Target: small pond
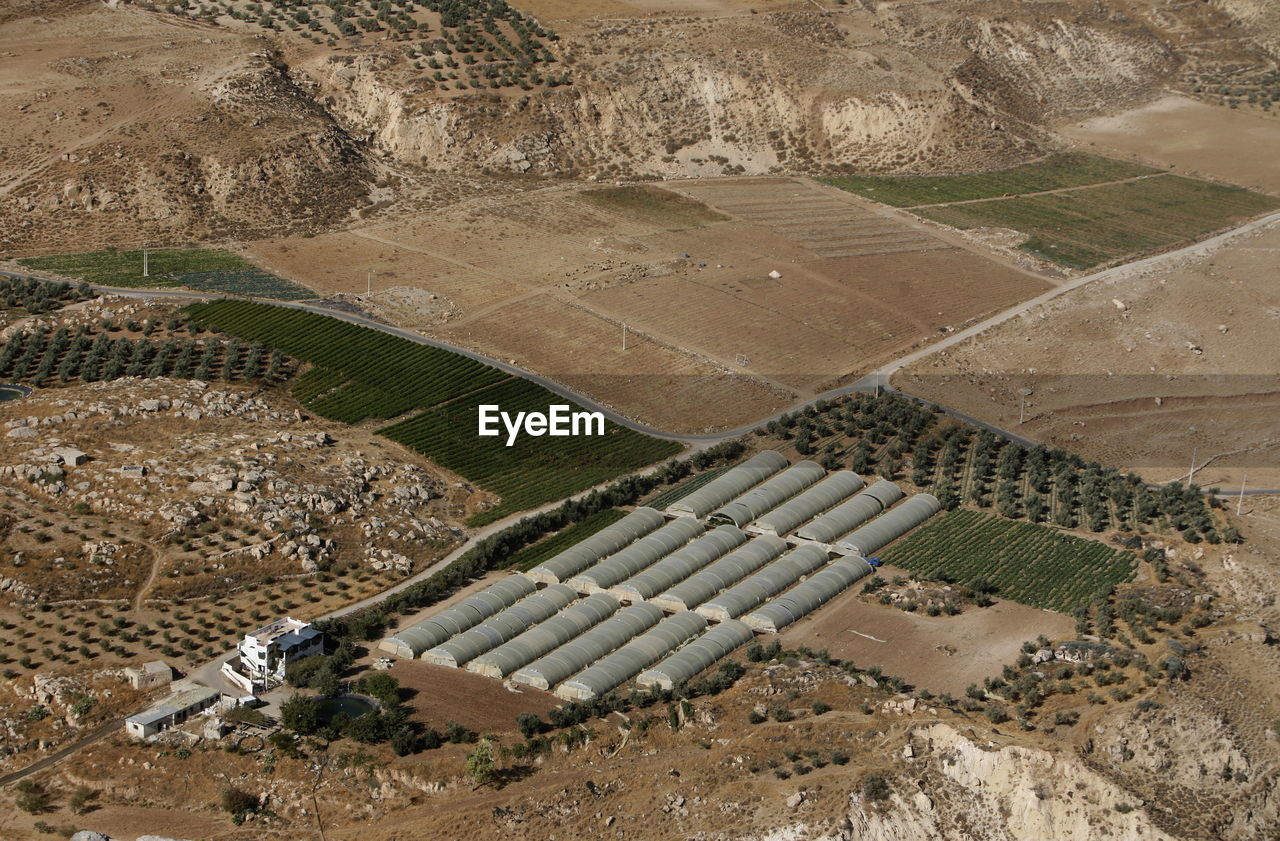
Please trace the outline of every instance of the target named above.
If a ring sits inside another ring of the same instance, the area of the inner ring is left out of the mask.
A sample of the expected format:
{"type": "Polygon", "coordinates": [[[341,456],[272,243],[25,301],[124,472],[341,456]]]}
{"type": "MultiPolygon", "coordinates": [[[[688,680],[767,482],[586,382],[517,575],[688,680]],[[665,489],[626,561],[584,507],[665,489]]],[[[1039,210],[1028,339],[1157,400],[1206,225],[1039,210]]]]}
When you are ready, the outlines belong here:
{"type": "Polygon", "coordinates": [[[19,399],[28,395],[32,392],[28,387],[12,385],[0,385],[0,403],[19,399]]]}
{"type": "Polygon", "coordinates": [[[340,714],[344,714],[350,718],[354,718],[377,709],[377,703],[371,699],[355,695],[342,695],[321,700],[317,704],[321,720],[327,723],[340,714]]]}

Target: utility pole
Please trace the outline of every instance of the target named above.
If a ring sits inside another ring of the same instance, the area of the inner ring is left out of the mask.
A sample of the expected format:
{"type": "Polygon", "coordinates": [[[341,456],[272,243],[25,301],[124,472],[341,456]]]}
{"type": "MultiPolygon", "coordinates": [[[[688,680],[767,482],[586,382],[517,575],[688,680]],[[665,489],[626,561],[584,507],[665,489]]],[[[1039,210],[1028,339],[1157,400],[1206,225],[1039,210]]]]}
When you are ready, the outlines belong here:
{"type": "Polygon", "coordinates": [[[1198,448],[1193,447],[1193,453],[1191,459],[1191,463],[1188,475],[1188,486],[1194,481],[1194,474],[1196,470],[1196,457],[1198,452],[1198,448]]]}
{"type": "Polygon", "coordinates": [[[1238,498],[1237,511],[1238,516],[1242,514],[1242,508],[1245,491],[1245,484],[1247,480],[1247,469],[1242,478],[1242,483],[1240,493],[1238,498]]]}
{"type": "Polygon", "coordinates": [[[143,265],[142,277],[149,277],[149,260],[148,247],[145,242],[142,247],[143,265]]]}
{"type": "Polygon", "coordinates": [[[367,297],[371,295],[371,291],[372,275],[373,273],[371,269],[367,273],[367,297]]]}
{"type": "Polygon", "coordinates": [[[628,327],[626,323],[622,323],[622,350],[625,352],[627,349],[628,327]]]}
{"type": "Polygon", "coordinates": [[[1025,415],[1025,396],[1020,396],[1020,414],[1019,425],[1022,425],[1024,423],[1025,415]]]}

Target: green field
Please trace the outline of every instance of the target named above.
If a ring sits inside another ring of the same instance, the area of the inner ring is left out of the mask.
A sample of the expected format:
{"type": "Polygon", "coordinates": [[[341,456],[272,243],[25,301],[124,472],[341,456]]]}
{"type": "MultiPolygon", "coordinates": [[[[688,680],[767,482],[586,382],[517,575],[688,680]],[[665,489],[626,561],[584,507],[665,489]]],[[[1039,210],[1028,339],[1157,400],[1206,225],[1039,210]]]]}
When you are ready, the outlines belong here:
{"type": "Polygon", "coordinates": [[[549,558],[591,536],[606,527],[622,519],[629,512],[616,508],[611,508],[597,512],[569,527],[525,548],[511,556],[504,567],[526,572],[549,558]]]}
{"type": "Polygon", "coordinates": [[[673,487],[659,492],[650,499],[640,504],[660,510],[685,497],[712,481],[733,466],[728,465],[722,467],[711,469],[689,479],[673,487]]]}
{"type": "Polygon", "coordinates": [[[284,300],[297,300],[316,297],[311,290],[266,272],[233,253],[222,249],[149,249],[148,254],[149,277],[142,276],[143,256],[141,251],[104,251],[20,259],[19,263],[32,269],[46,271],[100,285],[135,288],[161,288],[184,287],[200,291],[284,300]]]}
{"type": "Polygon", "coordinates": [[[478,404],[496,404],[504,411],[546,411],[551,404],[569,404],[574,412],[581,408],[536,384],[464,356],[315,313],[247,301],[215,301],[188,306],[187,312],[194,322],[273,348],[313,365],[294,385],[294,394],[307,408],[325,417],[346,423],[394,418],[417,409],[427,410],[383,429],[382,433],[503,498],[500,505],[471,519],[476,526],[573,494],[677,453],[680,445],[646,436],[609,422],[602,436],[550,437],[522,436],[509,448],[503,438],[478,437],[478,404]]]}
{"type": "Polygon", "coordinates": [[[1019,248],[1069,267],[1084,269],[1130,255],[1192,241],[1227,226],[1280,207],[1279,199],[1241,189],[1168,174],[1145,179],[1038,196],[993,200],[916,210],[920,215],[958,228],[999,227],[1017,230],[1028,236],[1019,248]]]}
{"type": "Polygon", "coordinates": [[[545,411],[551,403],[568,404],[574,412],[581,408],[527,380],[514,377],[381,430],[380,433],[407,446],[502,497],[502,504],[471,519],[471,525],[480,525],[569,495],[680,452],[678,443],[652,438],[606,421],[604,436],[534,437],[523,435],[509,448],[504,437],[481,438],[477,434],[479,404],[495,404],[510,414],[521,411],[545,411]]]}
{"type": "Polygon", "coordinates": [[[824,179],[830,185],[894,206],[902,207],[990,198],[1096,184],[1160,172],[1152,168],[1082,153],[1058,153],[1041,160],[1007,169],[966,175],[934,176],[843,176],[824,179]]]}
{"type": "Polygon", "coordinates": [[[1067,613],[1086,606],[1099,594],[1132,577],[1136,562],[1131,552],[1116,550],[1106,544],[1066,534],[1049,527],[969,510],[957,510],[941,516],[913,532],[879,556],[883,562],[929,577],[944,576],[971,586],[983,579],[991,584],[996,595],[1046,609],[1067,613]]]}
{"type": "Polygon", "coordinates": [[[643,222],[671,230],[680,230],[699,227],[730,218],[697,201],[656,187],[644,185],[597,188],[578,194],[581,199],[599,208],[643,222]]]}

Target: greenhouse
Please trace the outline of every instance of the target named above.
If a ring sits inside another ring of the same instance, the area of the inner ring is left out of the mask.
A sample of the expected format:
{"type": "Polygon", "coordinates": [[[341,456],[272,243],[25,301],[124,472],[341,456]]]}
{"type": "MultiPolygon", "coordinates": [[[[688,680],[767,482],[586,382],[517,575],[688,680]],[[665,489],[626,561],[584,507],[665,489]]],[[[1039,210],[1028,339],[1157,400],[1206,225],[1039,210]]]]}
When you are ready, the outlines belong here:
{"type": "Polygon", "coordinates": [[[667,512],[701,519],[726,502],[742,494],[787,467],[787,459],[776,451],[766,450],[730,469],[709,483],[666,507],[667,512]]]}
{"type": "Polygon", "coordinates": [[[657,665],[641,673],[637,680],[638,685],[645,688],[657,687],[671,691],[678,684],[686,682],[737,648],[753,639],[753,633],[747,624],[731,619],[720,623],[681,648],[675,653],[657,665]]]}
{"type": "Polygon", "coordinates": [[[747,625],[756,630],[776,633],[824,604],[842,592],[859,579],[871,574],[872,568],[864,558],[852,556],[837,560],[802,583],[741,618],[747,625]]]}
{"type": "Polygon", "coordinates": [[[607,594],[599,593],[587,597],[568,606],[553,617],[526,631],[513,639],[470,661],[466,666],[467,670],[492,677],[502,678],[560,646],[611,616],[619,607],[617,600],[607,594]]]}
{"type": "Polygon", "coordinates": [[[826,564],[828,560],[827,550],[807,543],[794,549],[773,563],[697,607],[697,611],[711,620],[725,620],[737,617],[766,601],[769,597],[788,588],[801,578],[826,564]]]}
{"type": "Polygon", "coordinates": [[[876,482],[847,501],[841,504],[799,529],[794,536],[825,544],[832,544],[840,537],[849,533],[865,522],[876,516],[905,496],[901,489],[893,482],[882,480],[876,482]]]}
{"type": "Polygon", "coordinates": [[[662,525],[666,520],[659,511],[641,506],[617,522],[561,552],[530,570],[528,576],[538,583],[560,583],[596,563],[601,559],[622,549],[662,525]]]}
{"type": "Polygon", "coordinates": [[[712,524],[732,524],[740,528],[794,496],[820,480],[826,474],[824,468],[810,461],[801,461],[713,512],[707,520],[712,524]]]}
{"type": "Polygon", "coordinates": [[[536,624],[552,617],[563,608],[578,598],[578,592],[565,584],[553,584],[527,597],[510,607],[424,653],[421,658],[438,665],[457,667],[517,636],[536,624]]]}
{"type": "Polygon", "coordinates": [[[717,561],[697,572],[651,600],[658,606],[667,611],[691,610],[715,594],[739,581],[780,556],[787,548],[787,543],[779,537],[763,536],[754,539],[717,561]]]}
{"type": "Polygon", "coordinates": [[[837,471],[787,502],[759,517],[748,527],[749,531],[780,536],[784,535],[846,499],[865,487],[865,482],[856,474],[850,471],[837,471]]]}
{"type": "Polygon", "coordinates": [[[566,581],[571,586],[583,593],[604,591],[665,557],[704,533],[704,528],[699,521],[688,518],[677,518],[649,534],[566,581]]]}
{"type": "Polygon", "coordinates": [[[922,493],[914,496],[836,542],[835,547],[838,551],[860,554],[867,556],[877,551],[926,521],[942,509],[939,501],[932,494],[922,493]]]}
{"type": "Polygon", "coordinates": [[[663,618],[662,610],[649,603],[641,603],[622,609],[608,619],[546,655],[513,673],[512,681],[548,691],[557,684],[581,671],[593,663],[654,626],[663,618]]]}
{"type": "Polygon", "coordinates": [[[681,581],[747,541],[747,535],[734,526],[721,526],[688,544],[655,564],[637,573],[609,590],[610,594],[623,601],[634,602],[649,599],[681,581]]]}
{"type": "Polygon", "coordinates": [[[379,649],[405,658],[414,658],[495,614],[536,590],[534,583],[525,575],[511,575],[449,608],[443,610],[428,619],[402,630],[380,642],[379,649]]]}
{"type": "Polygon", "coordinates": [[[667,618],[645,633],[559,685],[554,694],[566,700],[590,700],[613,690],[706,629],[708,624],[705,618],[693,611],[682,611],[667,618]]]}

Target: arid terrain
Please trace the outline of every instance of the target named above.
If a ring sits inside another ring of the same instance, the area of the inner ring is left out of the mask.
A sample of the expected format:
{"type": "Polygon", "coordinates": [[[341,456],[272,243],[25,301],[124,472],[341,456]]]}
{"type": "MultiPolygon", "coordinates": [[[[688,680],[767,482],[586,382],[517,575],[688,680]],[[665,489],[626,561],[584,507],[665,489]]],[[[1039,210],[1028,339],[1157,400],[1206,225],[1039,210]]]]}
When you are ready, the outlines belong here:
{"type": "Polygon", "coordinates": [[[1280,837],[1280,422],[1280,221],[1209,247],[1196,243],[1273,212],[1280,184],[1280,4],[1275,0],[922,0],[178,0],[8,0],[0,9],[0,271],[0,387],[0,478],[0,841],[555,839],[1238,841],[1280,837]],[[379,642],[506,580],[526,553],[562,549],[642,506],[705,483],[766,450],[940,497],[940,515],[1022,528],[1028,543],[937,542],[930,576],[893,558],[777,634],[761,633],[671,690],[640,691],[634,681],[581,705],[518,682],[386,655],[379,642]],[[181,679],[228,687],[217,670],[245,633],[283,616],[316,621],[328,644],[254,701],[135,741],[119,725],[171,691],[133,687],[124,668],[163,659],[181,679]],[[98,251],[125,282],[142,245],[196,259],[217,251],[228,296],[249,295],[268,272],[302,309],[111,295],[12,276],[61,277],[18,260],[98,251]],[[608,410],[634,461],[614,470],[602,448],[477,447],[469,404],[491,393],[539,402],[550,394],[521,370],[608,410]],[[1113,198],[1125,225],[1089,227],[1090,260],[1071,264],[1031,240],[1084,218],[1095,195],[1113,198]],[[816,400],[910,354],[891,386],[960,414],[956,419],[888,393],[816,400]],[[942,175],[956,194],[899,201],[848,185],[942,175]],[[1107,555],[1118,575],[1091,579],[1081,555],[1054,554],[1066,539],[1107,555]],[[503,371],[393,334],[398,328],[502,363],[503,371]],[[1023,207],[1027,228],[982,220],[984,208],[1023,207]],[[1051,607],[1019,593],[1060,587],[1081,598],[1051,607]],[[959,182],[1029,171],[1006,190],[959,182]],[[1117,265],[1117,271],[1019,311],[1014,309],[1117,265]],[[323,338],[352,335],[354,321],[367,357],[323,338]],[[1065,159],[1073,182],[1034,186],[1065,159]],[[1017,312],[962,342],[954,333],[1017,312]]]}

